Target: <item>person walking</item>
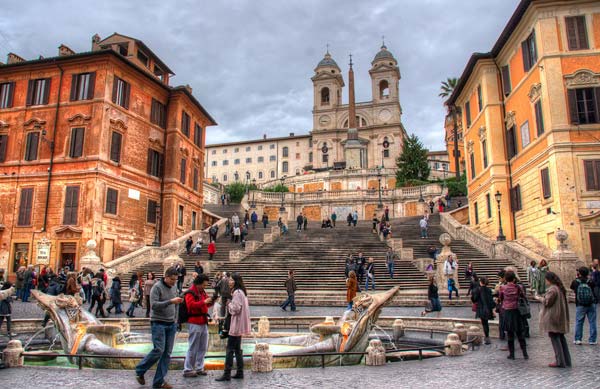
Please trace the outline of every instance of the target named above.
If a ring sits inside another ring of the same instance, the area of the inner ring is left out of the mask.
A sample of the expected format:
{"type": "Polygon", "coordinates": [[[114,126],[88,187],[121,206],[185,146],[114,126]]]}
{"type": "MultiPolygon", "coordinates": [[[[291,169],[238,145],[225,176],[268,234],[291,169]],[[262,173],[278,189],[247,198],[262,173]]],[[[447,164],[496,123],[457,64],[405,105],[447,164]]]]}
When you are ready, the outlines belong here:
{"type": "Polygon", "coordinates": [[[441,316],[442,307],[438,292],[438,287],[433,275],[429,277],[428,294],[429,306],[425,308],[425,310],[421,312],[421,316],[423,317],[432,312],[437,312],[437,317],[441,316]]]}
{"type": "Polygon", "coordinates": [[[150,297],[150,293],[152,288],[157,281],[154,273],[153,272],[149,272],[148,271],[146,280],[143,287],[144,300],[146,311],[146,315],[145,313],[146,319],[150,317],[151,308],[150,297]]]}
{"type": "Polygon", "coordinates": [[[308,223],[308,219],[306,215],[304,213],[303,218],[303,228],[305,232],[307,229],[308,223]]]}
{"type": "Polygon", "coordinates": [[[299,232],[302,230],[303,220],[304,222],[303,216],[300,212],[297,217],[296,220],[297,224],[297,228],[296,231],[299,232]]]}
{"type": "Polygon", "coordinates": [[[129,284],[129,299],[130,305],[126,312],[126,315],[131,318],[135,317],[134,314],[135,308],[141,297],[140,285],[138,281],[140,276],[136,273],[134,273],[131,278],[129,284]]]}
{"type": "Polygon", "coordinates": [[[188,349],[184,364],[184,369],[183,376],[187,378],[199,376],[206,376],[207,374],[204,368],[204,363],[205,355],[208,349],[209,338],[208,327],[208,315],[209,309],[213,304],[213,299],[207,295],[205,290],[209,285],[209,277],[205,274],[200,274],[194,279],[191,287],[184,295],[188,317],[188,349]]]}
{"type": "Polygon", "coordinates": [[[384,212],[385,217],[385,221],[388,222],[390,221],[389,214],[389,208],[390,207],[386,206],[384,212]]]}
{"type": "Polygon", "coordinates": [[[376,214],[377,213],[373,213],[372,222],[372,233],[377,234],[378,232],[378,225],[380,221],[379,220],[376,214]]]}
{"type": "Polygon", "coordinates": [[[355,263],[352,254],[348,254],[348,255],[345,262],[345,277],[348,278],[350,270],[351,271],[355,271],[355,263]]]}
{"type": "Polygon", "coordinates": [[[201,236],[199,236],[197,240],[195,246],[194,244],[193,254],[196,255],[200,256],[201,254],[202,249],[203,245],[203,240],[201,236]]]}
{"type": "Polygon", "coordinates": [[[258,221],[258,216],[256,212],[254,210],[251,215],[250,220],[252,224],[252,229],[255,229],[256,224],[258,221]]]}
{"type": "MultiPolygon", "coordinates": [[[[182,262],[178,262],[175,267],[178,273],[177,288],[178,292],[181,293],[183,285],[187,271],[183,263],[182,262]]],[[[131,288],[131,283],[130,286],[131,288]]]]}
{"type": "Polygon", "coordinates": [[[347,310],[351,310],[353,306],[353,301],[358,291],[358,282],[355,271],[350,271],[347,279],[346,280],[346,286],[347,290],[346,297],[347,306],[347,310]]]}
{"type": "Polygon", "coordinates": [[[539,322],[541,332],[546,332],[550,338],[555,355],[555,362],[549,364],[549,367],[558,367],[560,368],[571,367],[571,358],[565,334],[569,332],[569,308],[566,294],[566,290],[560,278],[554,272],[547,272],[544,280],[548,289],[543,297],[537,294],[534,297],[541,302],[542,307],[539,322]]]}
{"type": "Polygon", "coordinates": [[[348,227],[349,226],[351,226],[353,218],[352,213],[349,213],[346,219],[348,227]]]}
{"type": "Polygon", "coordinates": [[[209,261],[213,259],[213,258],[216,253],[216,244],[214,240],[212,240],[209,244],[207,249],[209,256],[209,261]]]}
{"type": "Polygon", "coordinates": [[[239,224],[235,226],[233,230],[234,243],[238,243],[240,242],[241,232],[241,228],[239,224]]]}
{"type": "Polygon", "coordinates": [[[515,273],[511,271],[506,271],[505,276],[506,284],[500,287],[499,298],[504,314],[504,329],[507,333],[509,356],[506,358],[515,360],[515,336],[517,337],[523,354],[524,359],[529,359],[527,351],[526,341],[524,336],[525,328],[522,315],[519,310],[519,299],[526,298],[524,290],[516,284],[516,277],[515,273]]]}
{"type": "Polygon", "coordinates": [[[183,299],[177,296],[177,289],[175,286],[178,280],[178,272],[174,267],[170,267],[165,272],[164,277],[153,286],[150,293],[151,313],[151,328],[153,348],[139,363],[135,369],[136,380],[141,385],[145,385],[145,374],[156,362],[157,366],[153,381],[153,388],[171,389],[173,387],[165,381],[176,334],[176,306],[182,303],[183,299]]]}
{"type": "Polygon", "coordinates": [[[115,314],[119,314],[123,313],[122,308],[121,286],[121,282],[120,277],[116,276],[112,281],[112,284],[109,290],[109,295],[111,302],[109,306],[106,310],[110,315],[112,309],[115,308],[115,314]]]}
{"type": "Polygon", "coordinates": [[[424,217],[419,221],[419,225],[421,234],[421,239],[429,238],[428,237],[428,223],[425,217],[424,217]]]}
{"type": "Polygon", "coordinates": [[[394,277],[394,263],[398,256],[393,250],[390,246],[386,254],[386,264],[389,276],[392,280],[394,277]]]}
{"type": "Polygon", "coordinates": [[[23,287],[22,302],[28,302],[30,294],[30,292],[33,286],[33,281],[35,273],[34,272],[33,265],[28,265],[26,269],[23,273],[23,287]]]}
{"type": "Polygon", "coordinates": [[[246,210],[244,216],[244,222],[243,224],[247,227],[249,226],[250,218],[250,216],[248,210],[246,210]]]}
{"type": "MultiPolygon", "coordinates": [[[[600,305],[600,260],[598,259],[593,259],[591,270],[590,278],[594,284],[594,290],[593,288],[594,295],[596,299],[596,303],[600,305]]],[[[598,305],[597,308],[598,310],[598,305]]]]}
{"type": "Polygon", "coordinates": [[[246,289],[243,282],[242,276],[235,272],[229,281],[229,288],[233,290],[232,299],[227,305],[227,309],[231,319],[229,334],[227,341],[226,351],[225,368],[222,376],[216,379],[216,381],[228,381],[232,378],[237,379],[244,379],[244,374],[243,370],[244,366],[242,346],[242,336],[250,334],[251,330],[249,306],[246,289]],[[233,365],[233,358],[235,354],[237,372],[232,377],[231,372],[233,365]]]}
{"type": "Polygon", "coordinates": [[[296,312],[295,297],[295,292],[297,288],[294,276],[294,271],[289,269],[288,273],[288,277],[285,282],[285,286],[288,296],[284,303],[280,306],[282,310],[286,311],[287,306],[289,305],[292,312],[296,312]]]}
{"type": "Polygon", "coordinates": [[[353,227],[356,227],[358,220],[358,216],[359,218],[357,210],[355,210],[352,215],[352,221],[353,227]]]}
{"type": "Polygon", "coordinates": [[[363,254],[362,252],[359,252],[357,257],[356,258],[355,269],[357,273],[357,277],[359,284],[359,291],[360,289],[360,284],[362,284],[364,280],[365,272],[365,268],[367,259],[366,258],[363,254]]]}
{"type": "Polygon", "coordinates": [[[236,214],[238,213],[234,213],[234,214],[231,219],[233,226],[233,227],[238,226],[239,226],[240,222],[239,216],[236,214]]]}
{"type": "Polygon", "coordinates": [[[430,210],[430,214],[433,214],[434,213],[434,209],[435,203],[434,204],[433,200],[430,200],[430,202],[428,204],[430,210]]]}
{"type": "Polygon", "coordinates": [[[188,256],[191,255],[193,243],[193,240],[191,236],[190,236],[186,239],[185,244],[186,253],[188,256]]]}
{"type": "Polygon", "coordinates": [[[574,292],[576,299],[576,310],[575,333],[575,338],[574,342],[577,346],[582,344],[584,322],[587,316],[589,324],[589,345],[597,345],[597,322],[596,299],[593,293],[595,286],[592,280],[588,278],[589,274],[589,268],[582,266],[578,270],[576,279],[571,283],[570,288],[574,292]]]}
{"type": "Polygon", "coordinates": [[[375,268],[374,259],[371,257],[369,257],[366,269],[365,291],[369,291],[369,283],[373,284],[372,285],[372,290],[376,290],[375,279],[375,268]]]}
{"type": "Polygon", "coordinates": [[[475,311],[476,313],[476,318],[480,319],[484,333],[484,343],[487,345],[491,344],[489,333],[489,320],[494,320],[494,309],[496,305],[493,298],[491,289],[488,286],[489,282],[487,277],[484,276],[479,279],[479,286],[473,290],[471,297],[472,303],[476,305],[475,311]]]}
{"type": "Polygon", "coordinates": [[[218,294],[220,298],[221,311],[219,316],[222,318],[226,318],[227,304],[232,299],[231,289],[229,285],[229,281],[230,277],[228,272],[224,272],[222,276],[217,285],[216,290],[218,290],[218,294]]]}
{"type": "MultiPolygon", "coordinates": [[[[527,269],[529,285],[532,292],[537,293],[538,287],[537,289],[537,285],[539,282],[539,272],[537,266],[536,260],[532,260],[530,263],[529,267],[527,269]]],[[[541,281],[544,282],[544,280],[541,281]]]]}
{"type": "Polygon", "coordinates": [[[197,276],[204,273],[204,269],[200,261],[196,261],[194,268],[194,272],[196,273],[196,277],[197,276]]]}
{"type": "Polygon", "coordinates": [[[104,310],[103,306],[106,301],[106,285],[103,279],[103,274],[99,271],[95,276],[92,281],[93,285],[92,298],[92,302],[90,306],[90,312],[91,312],[96,302],[96,310],[95,317],[102,317],[106,318],[107,316],[104,310]]]}
{"type": "MultiPolygon", "coordinates": [[[[217,240],[218,230],[219,229],[217,224],[215,222],[209,229],[209,240],[213,240],[215,241],[217,240]]],[[[226,235],[228,235],[231,231],[231,224],[228,219],[226,223],[226,235]]],[[[199,237],[199,240],[201,240],[201,237],[199,237]]]]}
{"type": "Polygon", "coordinates": [[[14,287],[11,292],[11,288],[14,286],[10,282],[6,281],[2,278],[0,289],[6,297],[0,301],[0,330],[4,321],[6,322],[7,336],[10,340],[18,334],[12,332],[12,320],[11,322],[12,308],[11,306],[12,302],[12,295],[14,292],[14,287]]]}
{"type": "Polygon", "coordinates": [[[16,274],[16,280],[15,284],[16,294],[16,300],[23,299],[24,291],[24,274],[26,270],[25,266],[21,266],[17,269],[16,274]]]}
{"type": "Polygon", "coordinates": [[[84,303],[87,302],[91,302],[91,298],[92,286],[91,282],[92,278],[92,272],[89,268],[84,268],[82,272],[81,279],[81,285],[84,291],[85,300],[84,303]]]}
{"type": "Polygon", "coordinates": [[[263,213],[262,220],[263,228],[266,229],[268,224],[268,215],[265,213],[263,213]]]}
{"type": "Polygon", "coordinates": [[[336,225],[337,215],[335,211],[331,214],[331,217],[330,218],[332,222],[332,226],[335,228],[336,225]]]}

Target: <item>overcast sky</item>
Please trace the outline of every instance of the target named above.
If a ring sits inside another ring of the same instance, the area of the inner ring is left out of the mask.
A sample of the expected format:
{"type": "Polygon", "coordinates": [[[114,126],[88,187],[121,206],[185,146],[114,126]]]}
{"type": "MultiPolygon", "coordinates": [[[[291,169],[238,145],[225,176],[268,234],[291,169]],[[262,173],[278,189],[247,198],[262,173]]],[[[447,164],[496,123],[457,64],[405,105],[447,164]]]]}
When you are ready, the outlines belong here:
{"type": "MultiPolygon", "coordinates": [[[[518,0],[382,0],[376,2],[360,0],[262,1],[147,0],[142,1],[106,0],[92,2],[83,0],[26,0],[16,1],[2,0],[0,16],[0,61],[5,62],[6,54],[12,51],[27,59],[55,55],[61,42],[78,52],[91,50],[91,37],[97,33],[103,38],[116,31],[143,40],[176,74],[170,85],[188,84],[193,87],[193,93],[220,125],[208,129],[207,144],[258,138],[266,133],[269,137],[308,133],[312,126],[312,83],[310,79],[328,44],[333,57],[341,68],[347,85],[348,53],[353,53],[357,101],[371,100],[369,73],[370,63],[380,47],[383,34],[388,48],[398,61],[402,77],[400,84],[400,99],[403,110],[403,122],[408,132],[417,134],[429,149],[444,149],[443,134],[444,108],[438,95],[440,82],[450,76],[459,77],[472,51],[489,51],[518,4],[518,0]]],[[[344,89],[344,101],[349,96],[344,89]]]]}

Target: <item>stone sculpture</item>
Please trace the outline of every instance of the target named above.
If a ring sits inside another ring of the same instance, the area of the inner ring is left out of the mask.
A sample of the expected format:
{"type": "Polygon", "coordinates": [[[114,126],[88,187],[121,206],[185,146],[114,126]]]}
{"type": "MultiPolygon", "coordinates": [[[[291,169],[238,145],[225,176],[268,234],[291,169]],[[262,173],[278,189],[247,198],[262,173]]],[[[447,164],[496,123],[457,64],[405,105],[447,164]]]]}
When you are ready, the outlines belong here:
{"type": "Polygon", "coordinates": [[[385,349],[380,339],[373,339],[369,341],[369,345],[366,350],[367,354],[366,359],[366,366],[381,366],[386,364],[386,358],[385,349]]]}
{"type": "Polygon", "coordinates": [[[478,346],[482,344],[484,335],[483,332],[480,327],[476,326],[470,326],[467,332],[467,340],[468,342],[472,342],[472,344],[478,346]]]}
{"type": "Polygon", "coordinates": [[[405,327],[404,323],[402,319],[395,319],[392,326],[393,332],[393,336],[396,341],[405,335],[405,327]]]}
{"type": "Polygon", "coordinates": [[[2,354],[4,364],[8,367],[19,367],[23,366],[24,358],[22,354],[24,350],[23,349],[22,344],[20,340],[10,340],[2,354]]]}
{"type": "Polygon", "coordinates": [[[449,333],[444,344],[445,344],[445,349],[446,355],[451,356],[460,356],[463,354],[462,343],[458,335],[454,333],[449,333]]]}
{"type": "Polygon", "coordinates": [[[456,323],[454,327],[454,333],[456,333],[459,337],[461,342],[466,342],[467,340],[467,330],[464,325],[465,324],[460,323],[456,323]]]}
{"type": "Polygon", "coordinates": [[[252,372],[271,372],[273,369],[272,362],[273,364],[273,354],[269,350],[269,345],[265,343],[259,343],[255,345],[255,349],[252,355],[252,372]]]}
{"type": "Polygon", "coordinates": [[[258,336],[260,337],[264,337],[269,335],[270,331],[270,324],[269,319],[265,316],[261,316],[258,323],[258,336]]]}

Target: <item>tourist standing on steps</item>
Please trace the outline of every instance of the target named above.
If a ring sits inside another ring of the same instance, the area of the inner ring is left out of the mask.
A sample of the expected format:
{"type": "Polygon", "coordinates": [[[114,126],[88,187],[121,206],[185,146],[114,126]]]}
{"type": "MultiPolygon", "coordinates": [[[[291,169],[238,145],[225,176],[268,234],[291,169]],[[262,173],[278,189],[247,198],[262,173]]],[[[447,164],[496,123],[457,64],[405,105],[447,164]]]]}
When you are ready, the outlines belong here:
{"type": "Polygon", "coordinates": [[[372,222],[372,233],[378,233],[378,231],[377,227],[379,223],[379,219],[377,217],[376,213],[373,213],[372,222]]]}
{"type": "Polygon", "coordinates": [[[253,229],[255,229],[256,224],[258,221],[258,216],[256,212],[254,210],[251,215],[252,230],[253,229]]]}
{"type": "Polygon", "coordinates": [[[392,280],[394,277],[394,262],[397,257],[397,254],[395,253],[391,247],[388,250],[386,254],[386,264],[389,276],[392,280]]]}
{"type": "Polygon", "coordinates": [[[299,232],[302,230],[303,221],[304,221],[302,214],[301,213],[299,213],[296,219],[297,223],[297,227],[296,231],[299,232]]]}
{"type": "Polygon", "coordinates": [[[297,289],[293,270],[288,270],[288,277],[285,282],[285,285],[288,297],[281,306],[280,306],[282,310],[286,311],[287,306],[289,305],[292,312],[296,311],[295,298],[295,292],[297,289]]]}
{"type": "Polygon", "coordinates": [[[232,378],[237,379],[244,379],[243,366],[244,368],[242,345],[242,336],[246,335],[251,333],[250,315],[246,289],[243,282],[242,276],[235,272],[229,281],[229,288],[233,290],[232,299],[228,304],[227,308],[228,312],[231,316],[231,322],[227,342],[226,351],[225,368],[222,376],[216,379],[218,381],[228,381],[232,378]],[[233,359],[235,353],[236,363],[236,374],[232,376],[231,372],[233,365],[233,359]]]}
{"type": "Polygon", "coordinates": [[[366,259],[363,254],[362,252],[359,252],[357,257],[356,258],[355,271],[356,269],[357,275],[357,279],[359,283],[359,285],[363,282],[365,273],[366,259]]]}
{"type": "Polygon", "coordinates": [[[370,281],[372,285],[372,289],[375,290],[376,289],[375,280],[375,268],[374,259],[371,257],[369,257],[367,266],[366,267],[365,291],[368,291],[369,287],[369,283],[370,281]]]}
{"type": "Polygon", "coordinates": [[[515,336],[517,337],[523,354],[524,359],[528,359],[525,335],[524,337],[525,327],[522,316],[518,308],[519,304],[519,298],[526,298],[524,288],[519,287],[516,283],[516,277],[515,273],[508,270],[505,274],[506,285],[500,286],[499,298],[504,314],[504,329],[507,334],[509,354],[507,358],[515,360],[515,336]]]}
{"type": "Polygon", "coordinates": [[[178,290],[175,286],[178,280],[178,272],[174,267],[170,267],[165,272],[164,278],[156,283],[151,289],[150,298],[152,312],[151,315],[151,331],[152,335],[153,349],[135,368],[136,380],[141,385],[145,385],[145,380],[144,375],[155,363],[157,364],[156,371],[153,382],[153,388],[162,388],[169,389],[173,387],[165,381],[176,334],[176,305],[180,305],[183,300],[181,297],[177,297],[178,290]]]}
{"type": "Polygon", "coordinates": [[[194,279],[191,287],[184,295],[188,316],[188,349],[184,365],[183,377],[207,376],[207,372],[204,369],[204,363],[205,355],[208,349],[209,338],[208,327],[208,316],[209,308],[213,302],[212,298],[208,297],[205,290],[209,284],[209,278],[206,274],[201,274],[194,279]]]}
{"type": "Polygon", "coordinates": [[[247,228],[249,226],[250,218],[250,216],[248,210],[245,211],[244,220],[244,224],[247,228]]]}
{"type": "Polygon", "coordinates": [[[489,329],[489,320],[494,320],[494,313],[495,303],[492,295],[492,291],[488,288],[489,282],[486,276],[479,278],[479,287],[475,288],[471,297],[472,303],[476,305],[476,318],[480,318],[485,337],[484,342],[486,345],[490,344],[489,329]]]}
{"type": "Polygon", "coordinates": [[[428,230],[428,223],[424,216],[419,222],[419,225],[421,233],[421,239],[429,238],[428,237],[428,233],[427,228],[428,230]]]}
{"type": "MultiPolygon", "coordinates": [[[[215,222],[209,229],[209,240],[217,240],[218,229],[219,229],[217,224],[215,222]]],[[[226,228],[226,235],[231,232],[231,222],[230,224],[228,219],[227,221],[226,228]]],[[[198,238],[201,239],[201,237],[198,238]]]]}
{"type": "Polygon", "coordinates": [[[231,290],[229,285],[229,281],[230,277],[228,272],[224,272],[222,277],[217,285],[218,293],[221,299],[220,303],[221,307],[220,316],[221,318],[225,318],[226,314],[227,303],[231,300],[231,290]]]}
{"type": "Polygon", "coordinates": [[[433,214],[434,213],[434,209],[435,203],[432,201],[434,200],[430,200],[429,204],[430,214],[433,214]]]}
{"type": "Polygon", "coordinates": [[[238,226],[239,226],[240,222],[239,215],[238,217],[237,213],[234,213],[234,214],[231,219],[232,221],[233,227],[238,226]]]}
{"type": "Polygon", "coordinates": [[[543,297],[536,294],[535,298],[542,303],[542,307],[539,324],[541,332],[547,332],[550,338],[555,355],[555,362],[550,364],[549,367],[558,367],[560,368],[571,367],[571,358],[565,334],[569,332],[569,308],[566,294],[566,290],[560,278],[554,272],[548,272],[545,276],[545,281],[547,285],[547,292],[543,297]]]}
{"type": "Polygon", "coordinates": [[[388,222],[390,221],[389,216],[389,208],[390,207],[386,206],[384,212],[385,217],[385,221],[388,222]]]}
{"type": "Polygon", "coordinates": [[[351,253],[350,254],[349,253],[345,262],[345,277],[348,278],[349,274],[350,271],[354,271],[356,270],[355,267],[354,259],[351,253]]]}
{"type": "Polygon", "coordinates": [[[186,240],[185,245],[186,253],[188,256],[191,255],[193,243],[193,240],[191,236],[189,236],[186,240]]]}
{"type": "Polygon", "coordinates": [[[577,277],[571,284],[570,288],[575,293],[576,301],[576,312],[575,335],[575,344],[580,345],[582,344],[584,322],[586,317],[588,318],[590,330],[589,333],[589,345],[597,345],[597,321],[596,300],[593,291],[595,287],[593,281],[588,278],[589,270],[586,266],[578,268],[577,277]]]}
{"type": "Polygon", "coordinates": [[[213,258],[216,253],[216,244],[214,240],[212,240],[209,244],[207,248],[207,251],[209,255],[209,261],[213,259],[213,258]]]}
{"type": "Polygon", "coordinates": [[[141,295],[141,291],[139,281],[138,283],[139,278],[138,274],[134,273],[131,278],[129,284],[129,295],[130,293],[129,299],[130,305],[125,314],[129,317],[135,317],[134,314],[135,308],[140,299],[141,295]]]}
{"type": "Polygon", "coordinates": [[[347,280],[346,278],[347,295],[346,293],[347,310],[348,310],[352,309],[353,305],[353,300],[356,295],[358,291],[358,283],[355,271],[350,271],[347,280]]]}
{"type": "Polygon", "coordinates": [[[336,212],[334,211],[331,215],[332,226],[335,228],[336,224],[337,216],[336,212]]]}
{"type": "Polygon", "coordinates": [[[429,306],[425,308],[425,310],[421,312],[421,317],[425,316],[429,313],[433,312],[437,312],[437,317],[441,316],[442,307],[438,292],[438,287],[433,275],[429,277],[428,294],[429,306]]]}
{"type": "Polygon", "coordinates": [[[152,288],[157,281],[154,273],[152,272],[148,272],[146,281],[144,283],[143,289],[144,295],[144,299],[146,311],[146,318],[150,317],[151,306],[150,299],[150,293],[152,288]]]}
{"type": "Polygon", "coordinates": [[[175,267],[178,273],[177,288],[178,292],[181,293],[182,291],[183,285],[187,271],[183,263],[179,262],[175,267]]]}
{"type": "Polygon", "coordinates": [[[358,220],[358,211],[357,213],[356,209],[352,215],[352,219],[353,227],[356,227],[358,220]]]}
{"type": "Polygon", "coordinates": [[[304,213],[303,218],[303,226],[305,232],[307,230],[308,220],[307,216],[304,213]]]}
{"type": "Polygon", "coordinates": [[[2,278],[0,284],[0,290],[7,294],[5,298],[0,301],[0,330],[4,321],[6,322],[7,336],[10,340],[18,334],[12,332],[11,328],[12,326],[11,318],[12,310],[11,304],[12,302],[12,295],[14,291],[13,285],[9,282],[4,280],[3,276],[4,272],[2,268],[2,278]],[[12,287],[12,291],[8,291],[11,289],[12,287]]]}
{"type": "Polygon", "coordinates": [[[348,226],[351,226],[353,217],[352,218],[352,213],[349,213],[346,219],[348,226]]]}
{"type": "MultiPolygon", "coordinates": [[[[540,281],[539,276],[539,272],[537,266],[536,260],[532,260],[530,263],[529,267],[527,268],[528,278],[529,285],[532,292],[537,293],[537,285],[540,281]]],[[[546,282],[543,279],[542,282],[546,282]]]]}
{"type": "Polygon", "coordinates": [[[537,289],[536,287],[537,293],[541,295],[545,293],[546,286],[545,279],[545,274],[549,271],[549,267],[545,259],[541,259],[538,269],[538,276],[537,289]]]}
{"type": "Polygon", "coordinates": [[[93,284],[92,297],[92,302],[90,306],[90,312],[92,311],[96,302],[96,310],[95,317],[107,317],[105,312],[103,306],[106,301],[106,295],[105,284],[103,278],[104,273],[99,271],[92,280],[93,284]]]}
{"type": "Polygon", "coordinates": [[[265,213],[263,213],[262,220],[263,228],[265,228],[266,230],[268,223],[268,215],[265,213]]]}

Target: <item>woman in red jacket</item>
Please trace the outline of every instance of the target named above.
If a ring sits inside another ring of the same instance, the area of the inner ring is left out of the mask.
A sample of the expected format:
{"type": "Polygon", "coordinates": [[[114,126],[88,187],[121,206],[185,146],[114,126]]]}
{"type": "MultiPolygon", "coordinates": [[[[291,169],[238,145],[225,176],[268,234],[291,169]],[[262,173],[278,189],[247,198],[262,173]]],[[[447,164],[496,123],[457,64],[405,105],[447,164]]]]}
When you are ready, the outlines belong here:
{"type": "Polygon", "coordinates": [[[211,241],[208,246],[209,261],[210,260],[212,260],[214,255],[215,253],[216,255],[216,246],[215,241],[211,241]]]}
{"type": "Polygon", "coordinates": [[[213,303],[212,298],[208,297],[205,290],[209,285],[209,278],[206,274],[202,274],[194,279],[193,284],[185,294],[185,300],[188,313],[188,330],[189,334],[188,341],[189,346],[184,365],[184,377],[195,377],[200,375],[204,376],[208,374],[204,369],[204,358],[208,348],[209,335],[208,332],[208,312],[209,308],[213,303]]]}

